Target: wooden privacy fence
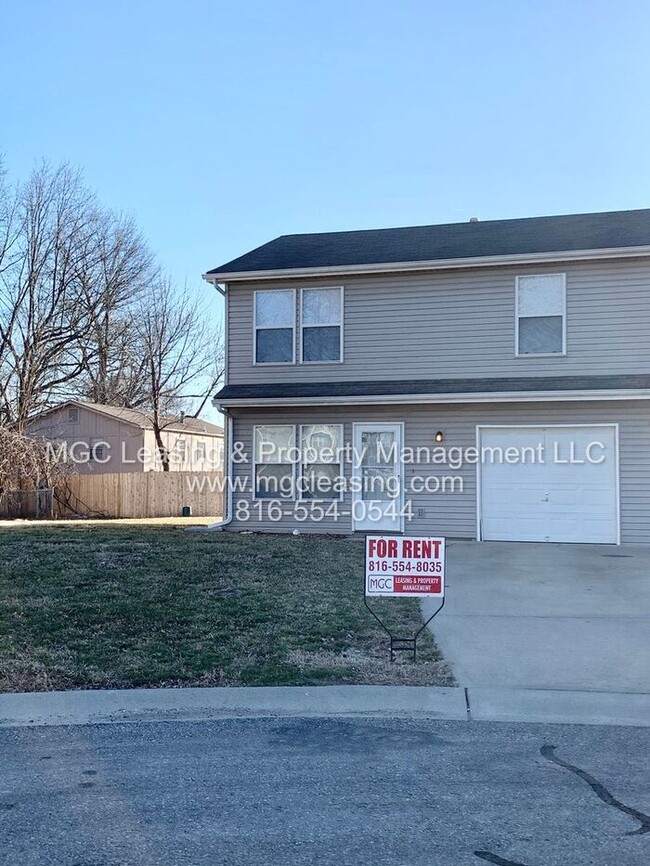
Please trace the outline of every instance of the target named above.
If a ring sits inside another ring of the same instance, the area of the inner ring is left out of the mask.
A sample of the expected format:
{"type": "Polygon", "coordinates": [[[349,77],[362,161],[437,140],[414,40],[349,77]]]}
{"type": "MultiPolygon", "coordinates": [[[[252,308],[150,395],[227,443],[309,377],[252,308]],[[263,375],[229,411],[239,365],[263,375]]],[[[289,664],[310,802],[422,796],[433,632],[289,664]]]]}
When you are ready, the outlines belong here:
{"type": "Polygon", "coordinates": [[[17,490],[5,491],[0,497],[0,519],[18,519],[49,518],[53,517],[54,499],[54,492],[52,488],[40,488],[32,490],[17,490]]]}
{"type": "Polygon", "coordinates": [[[175,471],[171,472],[153,471],[144,472],[77,475],[66,480],[66,490],[57,490],[58,513],[61,517],[76,513],[90,517],[97,516],[120,518],[173,517],[182,516],[184,506],[190,506],[192,516],[215,516],[223,514],[223,475],[222,471],[202,472],[175,471]]]}

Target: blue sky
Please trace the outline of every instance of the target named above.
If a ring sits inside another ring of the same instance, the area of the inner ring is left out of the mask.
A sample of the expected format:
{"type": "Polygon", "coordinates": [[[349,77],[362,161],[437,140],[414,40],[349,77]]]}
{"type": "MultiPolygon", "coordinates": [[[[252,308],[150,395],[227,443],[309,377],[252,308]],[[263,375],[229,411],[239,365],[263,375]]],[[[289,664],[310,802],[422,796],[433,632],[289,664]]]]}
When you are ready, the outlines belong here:
{"type": "Polygon", "coordinates": [[[170,274],[202,294],[208,315],[217,315],[221,304],[200,277],[204,271],[280,234],[442,222],[650,206],[650,5],[646,2],[471,0],[464,2],[306,2],[233,2],[134,0],[98,4],[79,0],[26,0],[3,5],[0,35],[1,106],[0,147],[12,176],[25,176],[37,159],[66,160],[83,168],[87,180],[106,204],[134,214],[170,274]]]}

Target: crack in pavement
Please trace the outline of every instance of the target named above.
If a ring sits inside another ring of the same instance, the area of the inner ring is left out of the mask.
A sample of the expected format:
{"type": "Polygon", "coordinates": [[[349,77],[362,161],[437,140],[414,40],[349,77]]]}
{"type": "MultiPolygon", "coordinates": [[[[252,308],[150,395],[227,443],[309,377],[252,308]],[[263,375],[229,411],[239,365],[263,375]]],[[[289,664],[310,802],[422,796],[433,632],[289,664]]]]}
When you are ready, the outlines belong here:
{"type": "Polygon", "coordinates": [[[650,832],[650,817],[639,811],[620,802],[596,779],[584,770],[569,763],[555,755],[555,746],[549,745],[543,745],[540,750],[543,757],[549,761],[575,774],[589,785],[600,800],[637,820],[641,826],[636,830],[630,831],[625,835],[639,835],[650,832]]]}
{"type": "Polygon", "coordinates": [[[526,866],[518,861],[513,861],[509,859],[503,858],[488,851],[484,851],[474,851],[475,856],[479,857],[479,858],[491,863],[496,864],[496,866],[526,866]]]}

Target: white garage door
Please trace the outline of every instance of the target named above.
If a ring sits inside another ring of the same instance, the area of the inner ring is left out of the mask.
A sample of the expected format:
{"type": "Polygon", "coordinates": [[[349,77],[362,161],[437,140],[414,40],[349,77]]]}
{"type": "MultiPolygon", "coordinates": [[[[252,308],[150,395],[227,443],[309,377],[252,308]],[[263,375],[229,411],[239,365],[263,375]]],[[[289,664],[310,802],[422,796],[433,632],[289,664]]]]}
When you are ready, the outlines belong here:
{"type": "Polygon", "coordinates": [[[479,497],[480,537],[484,540],[537,541],[588,543],[618,543],[617,441],[616,428],[611,425],[598,426],[494,427],[479,428],[479,443],[481,450],[479,497]]]}

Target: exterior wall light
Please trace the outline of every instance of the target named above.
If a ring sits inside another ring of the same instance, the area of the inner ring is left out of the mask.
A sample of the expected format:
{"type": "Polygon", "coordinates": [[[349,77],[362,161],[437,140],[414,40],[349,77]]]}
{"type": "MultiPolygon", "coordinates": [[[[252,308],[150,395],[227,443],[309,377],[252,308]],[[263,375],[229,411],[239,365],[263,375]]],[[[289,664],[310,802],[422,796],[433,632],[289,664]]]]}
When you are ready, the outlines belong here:
{"type": "Polygon", "coordinates": [[[444,436],[443,432],[439,431],[435,433],[435,437],[434,438],[436,443],[440,443],[444,441],[444,436]]]}

